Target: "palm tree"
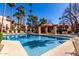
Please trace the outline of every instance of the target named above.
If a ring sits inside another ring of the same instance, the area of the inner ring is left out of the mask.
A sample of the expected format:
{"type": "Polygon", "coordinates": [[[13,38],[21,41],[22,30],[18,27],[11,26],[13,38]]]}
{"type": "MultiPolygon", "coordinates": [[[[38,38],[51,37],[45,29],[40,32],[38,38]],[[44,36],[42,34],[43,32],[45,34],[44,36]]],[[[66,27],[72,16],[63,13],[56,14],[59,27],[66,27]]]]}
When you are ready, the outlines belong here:
{"type": "MultiPolygon", "coordinates": [[[[12,20],[12,8],[15,7],[15,3],[8,3],[8,5],[10,8],[10,20],[12,20]]],[[[10,30],[12,31],[12,23],[10,26],[10,30]]]]}
{"type": "Polygon", "coordinates": [[[20,14],[21,13],[17,12],[12,16],[15,16],[18,20],[18,26],[17,30],[19,30],[19,26],[20,14]]]}
{"type": "MultiPolygon", "coordinates": [[[[44,16],[41,20],[40,18],[39,25],[39,30],[38,31],[40,35],[41,32],[41,26],[42,24],[46,24],[47,23],[47,19],[44,18],[44,16]]],[[[46,31],[47,31],[47,30],[46,29],[46,31]]]]}
{"type": "Polygon", "coordinates": [[[43,17],[44,18],[40,19],[40,24],[38,25],[46,24],[47,22],[47,20],[43,17]]]}
{"type": "Polygon", "coordinates": [[[12,19],[12,8],[15,7],[15,3],[8,3],[8,5],[10,8],[10,16],[12,19]]]}
{"type": "Polygon", "coordinates": [[[26,11],[25,13],[25,8],[23,6],[19,6],[18,8],[17,6],[17,9],[20,14],[20,25],[23,21],[23,17],[24,18],[26,11]]]}
{"type": "Polygon", "coordinates": [[[28,15],[27,22],[28,20],[27,24],[29,25],[30,31],[31,33],[32,31],[32,26],[33,28],[32,23],[32,17],[33,19],[32,10],[32,3],[29,3],[30,8],[29,13],[31,14],[28,15]]]}
{"type": "Polygon", "coordinates": [[[31,15],[32,13],[32,3],[29,3],[30,9],[29,11],[31,15]]]}
{"type": "Polygon", "coordinates": [[[35,33],[36,32],[38,24],[38,17],[37,16],[33,16],[31,17],[32,23],[32,30],[35,29],[35,33]]]}
{"type": "Polygon", "coordinates": [[[19,11],[15,13],[14,15],[14,17],[15,15],[18,20],[18,28],[21,30],[22,21],[25,15],[25,10],[23,6],[20,6],[15,9],[19,11]]]}
{"type": "Polygon", "coordinates": [[[6,3],[4,3],[4,7],[2,17],[2,23],[1,32],[3,32],[2,27],[3,29],[3,24],[4,16],[6,12],[6,3]]]}
{"type": "Polygon", "coordinates": [[[31,22],[31,26],[30,30],[32,33],[32,26],[33,28],[32,23],[32,18],[31,20],[32,14],[32,3],[29,3],[30,8],[29,13],[30,11],[30,17],[29,17],[31,22]]]}
{"type": "Polygon", "coordinates": [[[32,21],[32,26],[36,26],[38,23],[37,19],[38,21],[38,17],[37,16],[33,16],[31,17],[32,21]]]}
{"type": "Polygon", "coordinates": [[[38,17],[33,15],[28,15],[29,17],[27,20],[27,24],[28,24],[30,28],[30,32],[31,31],[34,29],[32,28],[38,25],[38,17]]]}

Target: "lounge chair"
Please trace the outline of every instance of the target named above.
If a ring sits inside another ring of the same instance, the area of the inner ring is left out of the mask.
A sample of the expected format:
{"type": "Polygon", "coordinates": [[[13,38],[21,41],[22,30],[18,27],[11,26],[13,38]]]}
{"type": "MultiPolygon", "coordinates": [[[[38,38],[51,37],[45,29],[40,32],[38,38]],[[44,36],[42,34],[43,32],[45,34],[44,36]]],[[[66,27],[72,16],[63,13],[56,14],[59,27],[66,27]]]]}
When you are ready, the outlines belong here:
{"type": "Polygon", "coordinates": [[[1,51],[4,45],[1,45],[0,43],[0,51],[1,51]]]}
{"type": "Polygon", "coordinates": [[[72,52],[66,52],[66,54],[70,54],[74,56],[79,56],[79,37],[74,37],[72,40],[73,48],[74,46],[74,51],[72,52]]]}
{"type": "Polygon", "coordinates": [[[0,44],[0,56],[4,55],[2,56],[9,55],[7,54],[9,53],[1,52],[4,46],[5,45],[0,44]]]}

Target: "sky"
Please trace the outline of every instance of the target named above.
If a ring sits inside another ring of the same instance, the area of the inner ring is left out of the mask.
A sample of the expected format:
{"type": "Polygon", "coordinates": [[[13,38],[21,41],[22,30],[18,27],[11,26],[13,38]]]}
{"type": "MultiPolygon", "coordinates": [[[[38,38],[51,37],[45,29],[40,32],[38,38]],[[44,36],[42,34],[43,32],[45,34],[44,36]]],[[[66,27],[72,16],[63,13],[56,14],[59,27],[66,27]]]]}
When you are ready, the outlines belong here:
{"type": "MultiPolygon", "coordinates": [[[[32,10],[33,10],[32,14],[36,16],[38,16],[38,20],[39,20],[44,17],[46,18],[49,23],[58,24],[59,24],[60,20],[59,21],[59,17],[61,17],[65,9],[68,5],[68,3],[33,3],[32,6],[32,10]]],[[[13,13],[13,14],[17,11],[16,8],[21,5],[24,6],[24,7],[26,11],[26,15],[24,21],[25,25],[26,24],[29,12],[30,8],[28,3],[17,3],[15,7],[15,9],[14,7],[12,11],[13,13]]],[[[10,9],[8,5],[6,7],[6,14],[4,15],[10,16],[10,9]]],[[[3,3],[0,3],[0,15],[2,15],[3,9],[3,3]]],[[[14,17],[12,18],[16,21],[18,20],[14,17]]]]}

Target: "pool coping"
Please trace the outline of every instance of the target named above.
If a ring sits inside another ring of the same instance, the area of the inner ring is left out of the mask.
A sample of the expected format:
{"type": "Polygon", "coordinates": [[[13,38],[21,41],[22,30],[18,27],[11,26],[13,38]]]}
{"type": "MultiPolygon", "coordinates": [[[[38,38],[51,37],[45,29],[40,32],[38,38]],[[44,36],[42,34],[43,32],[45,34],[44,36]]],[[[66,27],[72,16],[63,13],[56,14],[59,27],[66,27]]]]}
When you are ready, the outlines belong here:
{"type": "Polygon", "coordinates": [[[60,35],[66,36],[64,35],[69,36],[75,36],[77,35],[65,34],[48,34],[50,33],[46,34],[40,33],[42,34],[36,33],[9,33],[5,34],[7,33],[3,34],[4,35],[13,35],[17,34],[15,35],[26,34],[31,34],[42,35],[59,35],[62,36],[60,35]]]}
{"type": "Polygon", "coordinates": [[[27,52],[25,50],[19,41],[14,41],[8,40],[4,40],[0,43],[4,45],[3,49],[0,51],[0,56],[28,56],[27,52]]]}
{"type": "Polygon", "coordinates": [[[41,56],[72,56],[70,54],[66,54],[66,52],[72,53],[74,51],[74,47],[72,43],[72,38],[69,39],[71,40],[68,40],[62,44],[54,48],[53,48],[50,50],[42,54],[41,56]],[[61,50],[62,50],[62,51],[61,52],[61,50]]]}
{"type": "Polygon", "coordinates": [[[64,34],[41,34],[33,33],[29,33],[35,35],[47,36],[55,37],[60,38],[67,38],[64,36],[68,36],[70,38],[74,38],[76,35],[64,34]]]}
{"type": "Polygon", "coordinates": [[[44,34],[32,33],[16,33],[10,34],[12,33],[8,34],[3,34],[6,35],[22,35],[29,34],[38,35],[42,35],[47,36],[45,35],[49,36],[56,37],[60,38],[66,36],[71,37],[75,37],[77,35],[65,34],[44,34]]]}

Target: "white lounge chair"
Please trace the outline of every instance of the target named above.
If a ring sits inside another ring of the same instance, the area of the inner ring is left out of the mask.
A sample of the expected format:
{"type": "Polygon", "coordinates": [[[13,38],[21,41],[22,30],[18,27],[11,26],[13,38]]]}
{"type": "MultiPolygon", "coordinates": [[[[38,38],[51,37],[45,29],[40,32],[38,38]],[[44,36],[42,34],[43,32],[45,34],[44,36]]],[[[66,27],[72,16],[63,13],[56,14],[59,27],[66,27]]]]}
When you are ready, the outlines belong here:
{"type": "Polygon", "coordinates": [[[75,56],[79,56],[79,37],[74,37],[72,40],[73,48],[74,46],[74,51],[72,52],[66,52],[66,54],[70,54],[75,56]]]}

